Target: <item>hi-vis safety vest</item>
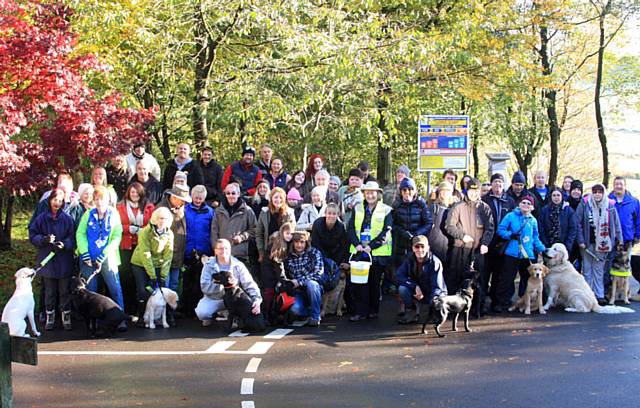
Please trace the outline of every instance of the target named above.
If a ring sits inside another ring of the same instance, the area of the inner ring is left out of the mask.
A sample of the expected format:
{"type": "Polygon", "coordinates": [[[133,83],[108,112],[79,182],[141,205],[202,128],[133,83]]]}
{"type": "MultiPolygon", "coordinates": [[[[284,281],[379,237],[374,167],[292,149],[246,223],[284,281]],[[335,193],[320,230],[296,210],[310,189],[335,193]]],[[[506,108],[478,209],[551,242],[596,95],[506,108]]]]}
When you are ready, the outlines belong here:
{"type": "MultiPolygon", "coordinates": [[[[391,207],[380,202],[378,202],[371,216],[370,235],[371,239],[373,239],[379,235],[383,230],[385,217],[392,211],[391,207]]],[[[382,245],[371,252],[372,256],[392,256],[392,238],[391,231],[388,231],[382,245]]],[[[359,241],[365,214],[364,205],[359,205],[355,207],[354,220],[355,231],[359,241]]],[[[350,253],[357,253],[355,248],[352,244],[350,247],[350,253]]]]}

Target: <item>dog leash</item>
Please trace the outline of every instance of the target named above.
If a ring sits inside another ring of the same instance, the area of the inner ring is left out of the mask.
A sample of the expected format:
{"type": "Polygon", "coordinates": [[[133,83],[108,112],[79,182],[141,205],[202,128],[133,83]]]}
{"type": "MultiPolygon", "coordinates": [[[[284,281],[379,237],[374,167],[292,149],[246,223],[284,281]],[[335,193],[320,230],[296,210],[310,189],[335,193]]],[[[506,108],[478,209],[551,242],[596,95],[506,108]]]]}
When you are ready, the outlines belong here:
{"type": "Polygon", "coordinates": [[[52,251],[40,262],[40,263],[38,268],[34,270],[34,276],[38,274],[37,273],[56,255],[56,252],[52,251]]]}
{"type": "Polygon", "coordinates": [[[100,269],[98,269],[94,271],[85,282],[85,286],[89,284],[89,283],[96,275],[100,273],[100,269]]]}

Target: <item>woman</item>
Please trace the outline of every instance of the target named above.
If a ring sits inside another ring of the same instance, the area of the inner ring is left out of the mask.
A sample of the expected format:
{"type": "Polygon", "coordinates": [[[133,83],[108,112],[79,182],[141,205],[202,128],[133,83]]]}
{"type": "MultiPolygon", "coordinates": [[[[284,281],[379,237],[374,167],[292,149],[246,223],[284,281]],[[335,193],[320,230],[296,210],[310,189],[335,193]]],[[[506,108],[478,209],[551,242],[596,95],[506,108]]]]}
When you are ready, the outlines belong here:
{"type": "Polygon", "coordinates": [[[186,232],[185,263],[187,268],[184,272],[183,278],[182,301],[184,312],[190,316],[196,316],[194,311],[198,301],[202,296],[200,285],[200,280],[202,265],[199,260],[201,255],[213,256],[211,245],[211,233],[212,223],[215,222],[215,213],[212,207],[206,204],[207,190],[204,185],[195,185],[191,191],[191,203],[185,204],[186,232]]]}
{"type": "Polygon", "coordinates": [[[115,191],[112,186],[107,184],[107,175],[106,171],[103,167],[99,167],[99,166],[94,168],[92,172],[91,183],[93,185],[94,189],[99,186],[103,186],[108,190],[109,198],[109,206],[115,207],[118,200],[117,195],[115,191]]]}
{"type": "Polygon", "coordinates": [[[131,257],[137,245],[138,237],[139,232],[147,225],[155,208],[153,204],[147,201],[143,186],[139,182],[134,182],[126,189],[123,200],[116,207],[121,219],[123,231],[120,246],[120,253],[121,263],[119,271],[126,313],[131,314],[135,313],[136,303],[136,289],[135,278],[131,269],[131,257]]]}
{"type": "Polygon", "coordinates": [[[293,209],[296,221],[300,218],[303,208],[302,209],[303,199],[296,188],[293,188],[288,191],[287,196],[287,203],[289,207],[293,209]]]}
{"type": "Polygon", "coordinates": [[[588,196],[579,204],[575,213],[575,217],[577,224],[577,239],[583,263],[582,270],[584,277],[601,305],[605,304],[604,285],[603,281],[605,264],[610,252],[619,244],[623,242],[621,227],[617,211],[614,206],[605,195],[605,188],[603,184],[597,183],[592,188],[592,194],[588,196]]]}
{"type": "MultiPolygon", "coordinates": [[[[111,297],[124,311],[124,305],[118,269],[120,263],[119,248],[122,235],[122,225],[118,211],[109,205],[111,197],[106,187],[98,185],[95,189],[93,196],[95,207],[83,214],[76,233],[76,238],[80,260],[80,268],[82,276],[87,280],[93,273],[99,273],[108,288],[111,297]]],[[[97,289],[97,279],[93,278],[86,287],[94,293],[97,289]]],[[[118,329],[123,331],[127,329],[127,323],[123,320],[118,329]]]]}
{"type": "MultiPolygon", "coordinates": [[[[323,166],[324,158],[319,154],[312,154],[309,159],[306,170],[305,169],[306,188],[307,192],[311,190],[315,185],[315,174],[319,171],[324,168],[323,166]]],[[[304,198],[305,194],[302,194],[304,198]]]]}
{"type": "Polygon", "coordinates": [[[84,213],[94,207],[93,198],[94,188],[91,184],[87,183],[81,183],[78,188],[78,194],[79,198],[78,201],[73,204],[69,210],[69,214],[74,220],[77,229],[77,227],[84,213]]]}
{"type": "Polygon", "coordinates": [[[268,206],[271,190],[271,188],[268,181],[263,179],[257,184],[254,195],[250,199],[248,204],[255,214],[259,215],[263,207],[268,206]]]}
{"type": "Polygon", "coordinates": [[[304,197],[308,191],[305,183],[306,177],[304,171],[300,170],[295,172],[293,176],[289,181],[286,186],[285,190],[288,192],[293,189],[297,190],[300,196],[304,197]]]}
{"type": "Polygon", "coordinates": [[[444,229],[449,209],[454,204],[453,185],[447,181],[443,181],[438,186],[436,199],[430,206],[430,210],[433,216],[433,227],[428,234],[428,239],[431,252],[445,265],[447,265],[447,255],[451,242],[450,237],[446,234],[444,229]]]}
{"type": "Polygon", "coordinates": [[[498,279],[498,286],[495,293],[498,304],[493,308],[498,312],[508,309],[511,305],[511,300],[515,291],[514,284],[515,275],[519,271],[520,279],[519,296],[523,296],[529,276],[527,268],[536,257],[536,253],[541,253],[545,248],[539,238],[537,221],[531,214],[535,200],[530,194],[524,194],[519,197],[518,207],[504,217],[498,226],[497,233],[504,239],[509,241],[505,250],[502,270],[498,279]]]}
{"type": "Polygon", "coordinates": [[[36,263],[38,264],[51,253],[55,253],[54,257],[39,270],[38,274],[43,277],[43,283],[45,290],[45,303],[46,317],[45,330],[53,330],[55,322],[55,307],[57,302],[62,314],[62,320],[65,330],[71,330],[72,326],[71,320],[69,283],[74,271],[75,225],[74,220],[62,210],[65,202],[65,192],[61,189],[55,187],[47,199],[49,211],[40,214],[29,226],[29,238],[31,242],[37,249],[36,263]]]}
{"type": "Polygon", "coordinates": [[[112,186],[119,200],[122,200],[126,191],[129,180],[128,166],[127,165],[125,155],[118,155],[113,158],[111,164],[106,169],[107,183],[112,186]]]}
{"type": "Polygon", "coordinates": [[[284,271],[283,262],[288,253],[296,223],[290,222],[285,222],[280,228],[278,232],[271,235],[269,239],[269,243],[266,250],[269,255],[265,261],[261,266],[261,280],[263,291],[263,299],[262,310],[268,322],[272,322],[271,310],[273,301],[275,294],[275,288],[280,279],[284,276],[284,271]]]}
{"type": "Polygon", "coordinates": [[[303,204],[302,213],[298,219],[296,229],[299,231],[311,231],[315,220],[320,217],[324,216],[327,205],[320,191],[320,187],[314,187],[311,192],[312,204],[303,204]]]}
{"type": "Polygon", "coordinates": [[[269,183],[270,188],[280,187],[285,189],[291,178],[284,170],[282,159],[278,158],[274,158],[271,162],[271,166],[270,171],[265,178],[269,183]]]}
{"type": "Polygon", "coordinates": [[[469,183],[472,178],[469,174],[466,174],[461,178],[460,183],[460,190],[463,195],[466,195],[466,193],[468,186],[469,183]]]}
{"type": "Polygon", "coordinates": [[[261,265],[264,260],[269,237],[281,227],[283,223],[291,222],[295,223],[295,216],[293,210],[287,206],[286,194],[283,189],[277,187],[272,190],[270,200],[268,206],[262,209],[258,218],[256,232],[256,243],[259,256],[258,261],[261,265]]]}
{"type": "Polygon", "coordinates": [[[165,207],[160,207],[153,211],[148,225],[142,229],[138,235],[138,244],[133,252],[131,260],[131,267],[136,283],[138,326],[144,327],[144,318],[145,304],[150,294],[146,287],[154,288],[165,286],[166,280],[170,270],[173,253],[173,233],[170,229],[174,219],[171,211],[165,207]]]}
{"type": "Polygon", "coordinates": [[[569,250],[573,247],[577,232],[577,228],[573,210],[567,203],[563,201],[563,191],[559,188],[553,187],[550,192],[551,200],[549,204],[542,208],[539,219],[539,228],[540,240],[547,248],[556,243],[562,243],[569,250]]]}
{"type": "Polygon", "coordinates": [[[334,203],[326,204],[324,216],[316,219],[311,230],[311,242],[312,246],[320,250],[325,257],[332,259],[338,265],[347,264],[349,255],[348,250],[348,242],[346,228],[339,218],[340,209],[338,205],[334,203]]]}
{"type": "Polygon", "coordinates": [[[569,199],[571,191],[571,186],[574,179],[572,176],[565,176],[563,180],[562,187],[561,191],[563,196],[563,200],[567,202],[569,201],[569,199]]]}
{"type": "Polygon", "coordinates": [[[354,299],[356,314],[350,317],[349,321],[353,322],[365,319],[378,317],[380,300],[380,280],[386,266],[391,263],[392,247],[392,208],[379,201],[382,191],[379,187],[377,182],[369,181],[361,189],[365,197],[365,201],[362,206],[357,206],[347,228],[348,238],[351,244],[350,250],[351,254],[361,253],[360,259],[370,260],[363,252],[371,256],[373,261],[369,271],[367,284],[351,284],[352,292],[354,299]]]}

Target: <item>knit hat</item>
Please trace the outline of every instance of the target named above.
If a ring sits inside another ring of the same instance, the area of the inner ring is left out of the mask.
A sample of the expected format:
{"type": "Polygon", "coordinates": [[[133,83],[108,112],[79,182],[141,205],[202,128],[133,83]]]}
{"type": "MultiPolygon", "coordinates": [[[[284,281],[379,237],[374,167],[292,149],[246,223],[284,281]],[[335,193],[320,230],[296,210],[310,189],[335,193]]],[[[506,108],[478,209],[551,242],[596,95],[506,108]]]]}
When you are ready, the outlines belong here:
{"type": "Polygon", "coordinates": [[[511,182],[513,184],[517,183],[526,184],[526,180],[523,172],[522,171],[518,171],[513,174],[511,182]]]}
{"type": "Polygon", "coordinates": [[[173,182],[174,183],[174,185],[177,180],[182,180],[186,183],[187,183],[188,177],[187,172],[180,171],[176,171],[173,182]]]}
{"type": "Polygon", "coordinates": [[[577,188],[578,189],[582,192],[583,192],[583,183],[579,180],[573,180],[571,183],[570,187],[570,191],[571,191],[577,188]]]}
{"type": "Polygon", "coordinates": [[[410,171],[409,167],[403,164],[397,168],[396,172],[400,172],[404,174],[405,174],[406,177],[409,177],[410,175],[410,171]]]}
{"type": "Polygon", "coordinates": [[[504,183],[504,176],[500,173],[495,173],[491,176],[490,180],[491,184],[494,180],[498,179],[502,180],[504,183]]]}
{"type": "Polygon", "coordinates": [[[291,188],[287,194],[287,200],[298,201],[302,200],[302,198],[299,192],[296,188],[291,188]]]}
{"type": "Polygon", "coordinates": [[[356,168],[350,170],[348,176],[349,178],[354,176],[362,179],[363,177],[362,171],[360,169],[356,168]]]}
{"type": "Polygon", "coordinates": [[[401,181],[400,186],[400,190],[406,189],[410,189],[417,190],[416,184],[414,180],[408,177],[406,177],[401,181]]]}
{"type": "Polygon", "coordinates": [[[438,190],[444,190],[453,191],[454,189],[452,183],[451,183],[447,181],[443,181],[438,184],[438,190]]]}
{"type": "Polygon", "coordinates": [[[524,194],[526,195],[521,195],[518,199],[518,203],[520,203],[525,200],[529,201],[532,205],[535,204],[535,200],[532,195],[528,194],[524,194]]]}
{"type": "Polygon", "coordinates": [[[242,156],[244,156],[246,154],[250,154],[254,156],[254,158],[256,154],[256,150],[252,147],[250,146],[246,146],[242,151],[242,156]]]}
{"type": "Polygon", "coordinates": [[[330,182],[333,182],[337,184],[338,185],[342,184],[341,183],[341,181],[339,177],[337,176],[331,176],[330,178],[330,182]]]}

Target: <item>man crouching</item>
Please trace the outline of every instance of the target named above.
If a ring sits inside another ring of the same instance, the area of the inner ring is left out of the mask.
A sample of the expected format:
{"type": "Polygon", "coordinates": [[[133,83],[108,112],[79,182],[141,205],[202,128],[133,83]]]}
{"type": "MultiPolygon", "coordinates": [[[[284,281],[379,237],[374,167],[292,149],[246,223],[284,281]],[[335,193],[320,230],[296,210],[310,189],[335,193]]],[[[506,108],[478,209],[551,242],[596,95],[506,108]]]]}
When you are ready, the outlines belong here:
{"type": "Polygon", "coordinates": [[[413,253],[408,255],[397,271],[397,276],[399,295],[405,306],[405,316],[399,319],[397,323],[404,324],[417,323],[417,304],[421,303],[430,307],[433,303],[434,298],[447,295],[447,289],[444,280],[442,263],[436,256],[431,253],[428,240],[424,235],[420,235],[413,238],[412,243],[412,249],[413,253]]]}

